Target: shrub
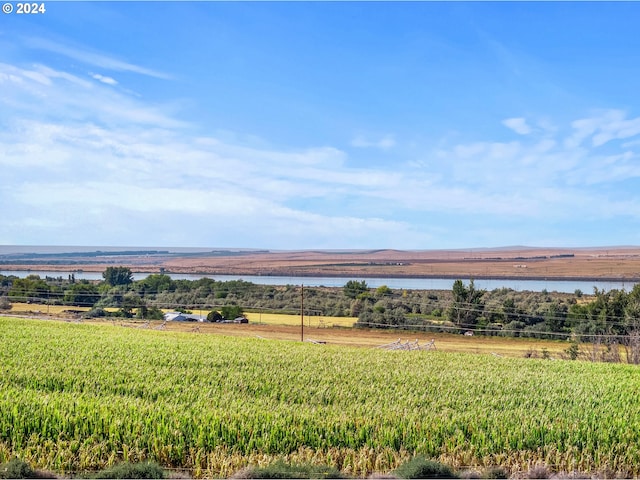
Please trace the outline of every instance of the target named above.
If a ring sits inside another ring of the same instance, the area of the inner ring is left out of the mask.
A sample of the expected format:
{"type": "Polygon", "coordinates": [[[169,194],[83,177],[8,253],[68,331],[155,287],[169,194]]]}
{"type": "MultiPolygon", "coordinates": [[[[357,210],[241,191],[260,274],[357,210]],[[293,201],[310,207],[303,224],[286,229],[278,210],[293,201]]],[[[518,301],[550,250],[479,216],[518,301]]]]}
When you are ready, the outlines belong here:
{"type": "Polygon", "coordinates": [[[99,318],[111,316],[109,312],[100,307],[94,307],[83,315],[84,318],[99,318]]]}
{"type": "Polygon", "coordinates": [[[144,306],[137,309],[136,317],[139,318],[149,320],[164,320],[164,311],[155,306],[146,307],[144,306]]]}
{"type": "Polygon", "coordinates": [[[331,478],[333,479],[344,478],[336,468],[325,465],[299,464],[287,464],[281,460],[279,460],[265,467],[250,467],[242,470],[236,473],[232,478],[263,479],[314,479],[331,478]]]}
{"type": "Polygon", "coordinates": [[[481,479],[483,478],[480,473],[475,470],[471,469],[470,469],[462,471],[459,475],[459,478],[468,480],[472,480],[481,479]]]}
{"type": "Polygon", "coordinates": [[[547,479],[552,475],[548,468],[544,465],[536,465],[527,472],[527,479],[547,479]]]}
{"type": "Polygon", "coordinates": [[[225,320],[232,320],[243,315],[243,311],[241,306],[236,305],[225,305],[221,307],[220,313],[225,320]]]}
{"type": "MultiPolygon", "coordinates": [[[[556,480],[578,480],[583,479],[585,480],[593,478],[614,478],[614,476],[610,476],[608,477],[600,472],[594,477],[592,477],[588,474],[577,471],[573,471],[569,472],[560,472],[552,476],[556,480]]],[[[626,475],[623,477],[615,477],[618,478],[632,478],[632,475],[626,475]]],[[[615,475],[614,471],[611,475],[615,475]]]]}
{"type": "Polygon", "coordinates": [[[38,478],[36,472],[25,462],[17,458],[15,458],[5,464],[0,466],[0,479],[19,479],[38,478]]]}
{"type": "Polygon", "coordinates": [[[398,467],[394,472],[394,474],[401,478],[410,479],[450,478],[457,478],[457,477],[453,470],[447,465],[418,456],[412,459],[398,467]]]}
{"type": "Polygon", "coordinates": [[[9,310],[13,307],[12,306],[9,300],[6,296],[2,296],[1,298],[0,296],[0,310],[9,310]]]}
{"type": "Polygon", "coordinates": [[[571,360],[575,360],[578,358],[579,354],[579,347],[577,343],[576,342],[572,342],[572,343],[565,351],[565,352],[569,357],[571,360]]]}
{"type": "Polygon", "coordinates": [[[164,471],[161,466],[154,462],[134,463],[125,462],[99,472],[93,476],[93,478],[104,479],[160,479],[164,478],[164,471]]]}
{"type": "Polygon", "coordinates": [[[482,478],[489,479],[508,479],[509,475],[507,471],[502,467],[491,467],[484,472],[482,478]]]}

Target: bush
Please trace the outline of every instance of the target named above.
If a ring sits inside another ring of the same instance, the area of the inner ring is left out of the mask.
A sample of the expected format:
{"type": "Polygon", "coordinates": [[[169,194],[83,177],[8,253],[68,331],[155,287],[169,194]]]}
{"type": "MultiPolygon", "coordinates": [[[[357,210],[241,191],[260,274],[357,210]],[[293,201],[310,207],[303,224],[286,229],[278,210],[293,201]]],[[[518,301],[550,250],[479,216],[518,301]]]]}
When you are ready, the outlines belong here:
{"type": "Polygon", "coordinates": [[[552,475],[548,468],[544,465],[536,465],[527,472],[527,477],[525,478],[532,479],[547,479],[552,475]]]}
{"type": "Polygon", "coordinates": [[[484,472],[482,478],[489,479],[508,479],[509,475],[507,471],[502,467],[491,467],[484,472]]]}
{"type": "Polygon", "coordinates": [[[414,458],[399,466],[394,472],[394,474],[401,478],[412,479],[452,478],[457,478],[457,476],[451,468],[444,464],[421,457],[414,457],[414,458]]]}
{"type": "Polygon", "coordinates": [[[475,470],[471,469],[470,469],[462,471],[459,475],[459,478],[469,480],[474,480],[481,479],[483,478],[479,472],[475,470]]]}
{"type": "Polygon", "coordinates": [[[9,310],[13,307],[12,306],[9,300],[6,296],[2,296],[1,298],[0,296],[0,310],[9,310]]]}
{"type": "Polygon", "coordinates": [[[164,478],[164,471],[161,466],[153,462],[137,463],[133,464],[128,462],[125,462],[99,472],[93,476],[93,478],[104,479],[160,479],[164,478]]]}
{"type": "Polygon", "coordinates": [[[290,465],[285,463],[281,460],[264,467],[250,467],[241,471],[236,473],[232,478],[261,479],[315,479],[330,478],[335,479],[344,478],[340,472],[335,468],[327,465],[295,464],[290,465]]]}
{"type": "Polygon", "coordinates": [[[38,476],[30,466],[25,462],[19,459],[15,458],[7,463],[0,466],[0,479],[21,479],[38,478],[38,476]]]}
{"type": "Polygon", "coordinates": [[[107,311],[100,307],[94,307],[83,315],[84,318],[96,318],[109,317],[111,313],[107,311]]]}
{"type": "Polygon", "coordinates": [[[225,320],[232,320],[243,315],[243,311],[241,306],[236,305],[225,305],[221,307],[220,313],[225,320]]]}
{"type": "Polygon", "coordinates": [[[572,343],[565,351],[565,352],[569,357],[571,360],[575,360],[578,358],[579,354],[579,347],[577,343],[578,342],[572,342],[572,343]]]}
{"type": "Polygon", "coordinates": [[[136,314],[136,318],[148,320],[164,320],[164,312],[156,306],[151,306],[149,307],[143,306],[138,308],[136,314]]]}

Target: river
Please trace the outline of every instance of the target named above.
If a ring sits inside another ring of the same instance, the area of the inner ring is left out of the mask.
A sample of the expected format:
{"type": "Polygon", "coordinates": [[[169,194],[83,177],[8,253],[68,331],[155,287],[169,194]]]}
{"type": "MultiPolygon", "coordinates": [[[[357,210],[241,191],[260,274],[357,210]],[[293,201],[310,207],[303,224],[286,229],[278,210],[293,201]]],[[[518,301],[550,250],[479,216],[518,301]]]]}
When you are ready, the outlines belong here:
{"type": "MultiPolygon", "coordinates": [[[[217,281],[242,280],[263,285],[295,285],[337,287],[342,287],[350,280],[365,280],[369,287],[374,288],[385,285],[392,289],[423,290],[451,290],[454,280],[450,278],[374,278],[340,277],[316,277],[231,275],[183,274],[168,274],[174,279],[197,280],[204,277],[213,279],[217,281]]],[[[475,279],[474,284],[478,288],[489,290],[500,288],[508,288],[518,291],[540,291],[572,293],[579,289],[586,294],[591,294],[595,286],[600,290],[608,291],[614,289],[630,291],[637,282],[624,281],[565,280],[525,279],[475,279]]],[[[42,277],[66,277],[73,273],[76,279],[101,280],[103,275],[99,272],[64,272],[34,270],[30,271],[8,271],[0,270],[0,275],[14,275],[21,278],[31,275],[38,275],[42,277]]],[[[150,274],[133,272],[134,280],[140,280],[145,278],[150,274]]],[[[468,283],[469,279],[462,278],[463,282],[468,283]]]]}

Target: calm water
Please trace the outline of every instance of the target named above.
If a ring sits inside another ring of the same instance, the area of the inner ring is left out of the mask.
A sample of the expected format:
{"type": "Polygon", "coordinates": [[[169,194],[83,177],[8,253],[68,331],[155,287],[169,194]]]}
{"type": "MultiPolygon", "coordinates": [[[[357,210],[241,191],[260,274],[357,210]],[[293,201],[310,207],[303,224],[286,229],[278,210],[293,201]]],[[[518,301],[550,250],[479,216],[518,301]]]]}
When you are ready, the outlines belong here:
{"type": "MultiPolygon", "coordinates": [[[[196,280],[204,277],[213,279],[217,281],[241,280],[264,285],[293,285],[343,287],[348,280],[365,280],[368,286],[374,288],[385,285],[392,289],[425,290],[448,290],[452,288],[454,280],[449,278],[366,278],[344,277],[317,277],[229,275],[177,274],[169,274],[174,279],[196,280]]],[[[547,280],[476,279],[474,281],[477,288],[491,290],[499,288],[510,288],[517,291],[542,291],[572,293],[577,289],[588,295],[593,292],[594,287],[606,291],[614,289],[630,291],[637,282],[605,281],[547,280]]],[[[54,277],[67,277],[72,272],[33,271],[6,271],[0,270],[0,275],[13,275],[23,278],[29,275],[38,275],[43,278],[47,276],[54,277]]],[[[74,272],[75,279],[101,280],[103,274],[96,272],[74,272]]],[[[149,273],[134,273],[134,280],[140,280],[146,278],[149,273]]],[[[467,283],[470,279],[461,279],[467,283]]]]}

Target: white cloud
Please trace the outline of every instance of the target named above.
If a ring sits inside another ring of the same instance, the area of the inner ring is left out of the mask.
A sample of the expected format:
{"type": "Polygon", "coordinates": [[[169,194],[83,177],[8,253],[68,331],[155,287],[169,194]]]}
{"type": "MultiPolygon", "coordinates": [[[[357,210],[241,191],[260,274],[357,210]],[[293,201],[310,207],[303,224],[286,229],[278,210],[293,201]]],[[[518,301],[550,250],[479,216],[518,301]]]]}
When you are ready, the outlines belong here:
{"type": "MultiPolygon", "coordinates": [[[[0,132],[0,162],[16,181],[7,192],[7,200],[16,213],[29,212],[31,218],[43,220],[23,223],[23,231],[62,237],[72,230],[78,235],[131,235],[138,224],[145,231],[183,231],[182,243],[192,238],[187,222],[202,224],[202,232],[215,230],[222,224],[240,226],[247,231],[257,225],[263,233],[278,226],[279,234],[270,234],[276,244],[288,241],[292,231],[299,231],[298,242],[305,233],[315,233],[307,242],[327,243],[336,240],[336,229],[343,230],[341,237],[361,237],[374,231],[378,239],[408,228],[393,220],[353,216],[325,209],[318,203],[317,212],[305,211],[295,205],[301,199],[334,198],[388,186],[395,178],[377,170],[345,168],[346,153],[329,146],[287,150],[227,142],[217,138],[190,135],[188,126],[138,100],[106,88],[51,69],[39,69],[44,78],[33,78],[18,67],[11,67],[11,72],[22,85],[12,87],[0,104],[9,105],[8,98],[30,99],[32,88],[44,97],[57,99],[59,109],[44,108],[40,102],[25,101],[3,120],[8,128],[0,132]],[[152,218],[163,218],[160,226],[150,225],[152,218]],[[112,218],[120,227],[106,227],[112,218]],[[83,231],[74,230],[80,224],[83,231]]],[[[17,221],[6,218],[4,225],[17,221]]]]}
{"type": "Polygon", "coordinates": [[[526,119],[521,117],[515,118],[510,118],[503,120],[502,124],[521,135],[526,135],[532,132],[532,128],[527,124],[526,119]]]}
{"type": "Polygon", "coordinates": [[[170,75],[144,67],[130,63],[96,52],[92,52],[82,48],[60,44],[47,39],[33,37],[25,39],[25,44],[34,49],[44,50],[60,54],[89,65],[95,66],[110,70],[119,71],[130,72],[162,79],[169,79],[170,75]]]}
{"type": "Polygon", "coordinates": [[[118,83],[116,80],[110,77],[101,75],[102,74],[90,74],[92,78],[93,78],[103,83],[110,85],[117,85],[118,83]]]}
{"type": "Polygon", "coordinates": [[[590,137],[592,145],[596,147],[600,147],[613,140],[625,139],[635,137],[640,135],[640,117],[627,119],[624,111],[611,109],[598,114],[572,122],[573,133],[565,141],[565,145],[570,148],[580,145],[583,141],[590,137]]]}
{"type": "Polygon", "coordinates": [[[392,135],[384,135],[383,137],[376,139],[372,139],[362,134],[358,134],[350,142],[351,146],[359,148],[376,148],[385,150],[394,147],[396,144],[395,137],[392,135]]]}
{"type": "Polygon", "coordinates": [[[87,116],[107,124],[120,125],[124,122],[140,127],[144,124],[152,128],[178,128],[186,126],[186,123],[175,119],[169,113],[170,107],[144,105],[135,98],[110,89],[100,83],[95,83],[61,71],[38,65],[30,69],[0,63],[0,82],[4,83],[5,88],[0,89],[0,102],[21,112],[21,116],[14,112],[13,117],[19,119],[23,115],[29,118],[33,116],[58,117],[61,124],[76,121],[86,122],[87,116]]]}
{"type": "MultiPolygon", "coordinates": [[[[276,148],[249,135],[208,134],[177,118],[170,107],[150,104],[112,88],[104,75],[90,74],[97,82],[41,65],[25,68],[0,63],[0,166],[0,196],[9,214],[0,220],[0,231],[22,224],[17,241],[37,244],[36,238],[47,238],[49,242],[136,244],[157,244],[216,245],[285,248],[358,246],[362,247],[427,248],[430,241],[447,231],[450,220],[464,226],[467,219],[482,219],[483,226],[508,220],[534,224],[550,219],[561,223],[589,214],[599,219],[640,214],[635,192],[626,192],[624,201],[616,200],[599,186],[615,191],[619,182],[640,177],[633,136],[640,134],[638,121],[616,110],[571,122],[569,135],[561,136],[562,128],[545,130],[544,136],[524,136],[513,142],[480,141],[452,144],[450,138],[419,150],[414,161],[404,158],[398,148],[377,166],[357,167],[346,152],[329,145],[311,145],[306,148],[276,148]],[[597,147],[614,139],[628,139],[627,147],[596,155],[597,147]],[[229,228],[240,236],[220,237],[220,231],[229,228]]],[[[358,135],[351,146],[387,150],[396,145],[394,136],[370,137],[358,135]]],[[[506,119],[503,124],[524,135],[532,130],[523,118],[506,119]]],[[[350,154],[364,156],[370,152],[355,151],[350,154]]]]}
{"type": "Polygon", "coordinates": [[[640,135],[640,117],[636,119],[615,121],[602,126],[600,131],[594,136],[592,141],[594,146],[600,146],[614,139],[624,139],[640,135]]]}

